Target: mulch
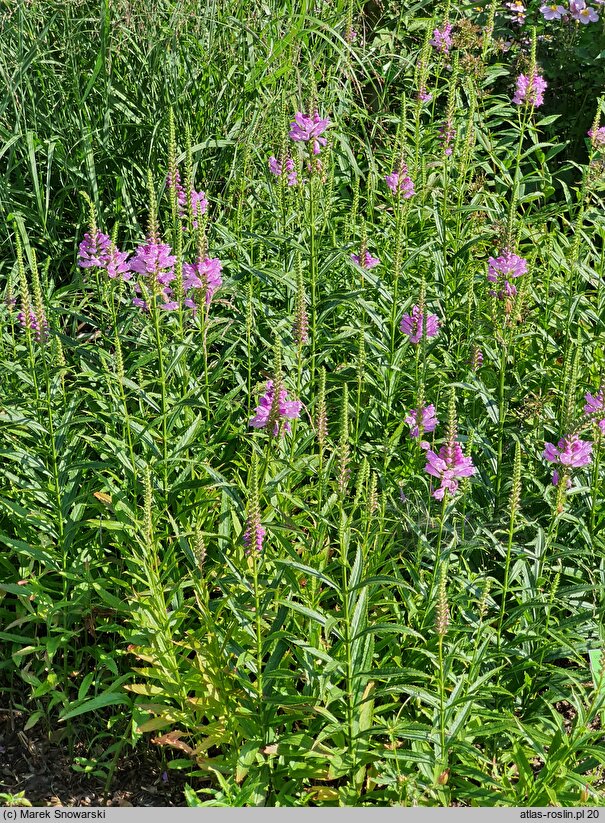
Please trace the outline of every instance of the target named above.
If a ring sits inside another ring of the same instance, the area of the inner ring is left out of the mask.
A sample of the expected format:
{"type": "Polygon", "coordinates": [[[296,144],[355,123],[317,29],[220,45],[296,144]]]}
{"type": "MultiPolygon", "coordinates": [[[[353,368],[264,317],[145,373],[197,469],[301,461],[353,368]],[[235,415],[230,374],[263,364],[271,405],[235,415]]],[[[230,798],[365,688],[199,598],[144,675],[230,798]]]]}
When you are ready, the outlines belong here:
{"type": "Polygon", "coordinates": [[[140,751],[133,751],[128,745],[124,746],[106,796],[104,796],[105,779],[81,773],[73,769],[76,757],[92,758],[97,752],[91,752],[85,743],[76,743],[71,758],[64,731],[46,734],[41,721],[28,731],[23,730],[29,716],[24,712],[0,709],[0,792],[15,794],[25,791],[25,797],[35,806],[122,806],[145,807],[186,806],[183,789],[187,780],[183,772],[167,770],[160,751],[154,747],[140,747],[140,751]]]}

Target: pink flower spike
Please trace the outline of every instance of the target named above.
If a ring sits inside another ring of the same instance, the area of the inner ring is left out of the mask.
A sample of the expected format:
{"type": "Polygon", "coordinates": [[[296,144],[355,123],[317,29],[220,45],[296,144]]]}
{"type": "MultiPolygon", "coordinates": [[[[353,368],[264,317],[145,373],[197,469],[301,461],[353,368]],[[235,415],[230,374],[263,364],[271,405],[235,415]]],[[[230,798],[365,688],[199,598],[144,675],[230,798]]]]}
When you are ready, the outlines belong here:
{"type": "Polygon", "coordinates": [[[303,114],[301,111],[297,113],[290,125],[289,137],[296,142],[312,142],[312,151],[314,155],[320,154],[320,146],[326,146],[327,142],[326,138],[321,136],[330,125],[330,120],[327,118],[322,119],[316,110],[312,116],[303,114]]]}
{"type": "Polygon", "coordinates": [[[432,314],[426,315],[426,321],[424,321],[424,315],[420,310],[420,306],[416,305],[412,309],[411,314],[404,314],[400,324],[400,330],[407,335],[411,343],[415,344],[419,343],[424,333],[427,338],[434,337],[438,334],[439,326],[438,316],[432,314]]]}
{"type": "Polygon", "coordinates": [[[412,409],[404,420],[410,427],[410,437],[415,438],[420,437],[420,429],[424,432],[429,433],[434,431],[439,422],[438,418],[436,417],[434,404],[430,404],[419,409],[412,409]]]}
{"type": "MultiPolygon", "coordinates": [[[[273,381],[269,380],[266,384],[266,388],[265,392],[261,397],[254,416],[249,422],[250,426],[258,429],[267,427],[273,402],[273,381]]],[[[280,418],[286,419],[282,430],[291,433],[290,420],[299,418],[302,407],[302,402],[295,400],[287,400],[288,392],[284,389],[280,390],[279,404],[279,412],[280,418]]],[[[279,422],[275,422],[273,434],[278,435],[280,427],[279,422]]]]}
{"type": "Polygon", "coordinates": [[[362,262],[360,255],[351,254],[351,259],[358,265],[363,268],[367,270],[373,269],[380,264],[380,259],[371,255],[368,251],[365,251],[364,257],[362,262]]]}
{"type": "Polygon", "coordinates": [[[432,476],[441,480],[441,486],[432,492],[436,500],[442,500],[447,490],[454,495],[458,489],[458,480],[463,478],[472,476],[476,473],[476,469],[473,465],[471,457],[465,457],[458,442],[454,442],[453,445],[447,444],[443,445],[438,454],[431,450],[427,450],[427,462],[424,470],[432,476]]]}

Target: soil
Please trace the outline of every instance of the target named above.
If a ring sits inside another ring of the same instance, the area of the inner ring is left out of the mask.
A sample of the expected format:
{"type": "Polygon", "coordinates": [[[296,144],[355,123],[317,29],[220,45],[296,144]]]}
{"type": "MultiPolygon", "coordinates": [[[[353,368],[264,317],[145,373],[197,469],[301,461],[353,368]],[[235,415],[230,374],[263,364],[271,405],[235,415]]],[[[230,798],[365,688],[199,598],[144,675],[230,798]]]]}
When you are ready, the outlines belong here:
{"type": "Polygon", "coordinates": [[[141,751],[134,751],[125,744],[106,794],[104,797],[105,778],[79,772],[73,769],[77,757],[92,757],[85,743],[76,743],[70,757],[64,731],[54,735],[45,734],[41,723],[29,730],[23,731],[29,715],[20,711],[0,709],[0,792],[16,794],[22,791],[33,806],[109,806],[158,807],[185,806],[183,789],[187,779],[182,772],[167,769],[159,750],[153,747],[141,747],[141,751]]]}

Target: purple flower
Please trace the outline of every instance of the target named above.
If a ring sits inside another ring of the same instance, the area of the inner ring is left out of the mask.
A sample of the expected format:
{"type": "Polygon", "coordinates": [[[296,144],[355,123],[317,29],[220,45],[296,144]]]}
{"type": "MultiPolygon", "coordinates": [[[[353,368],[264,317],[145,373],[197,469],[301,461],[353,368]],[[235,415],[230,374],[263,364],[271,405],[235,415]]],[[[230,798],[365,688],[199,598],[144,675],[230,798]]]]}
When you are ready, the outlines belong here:
{"type": "MultiPolygon", "coordinates": [[[[167,178],[167,185],[168,189],[175,189],[177,196],[178,213],[181,218],[185,218],[190,203],[192,213],[194,217],[205,214],[208,206],[208,202],[204,191],[196,191],[192,186],[188,197],[181,183],[180,175],[177,168],[173,174],[169,174],[167,178]]],[[[197,228],[197,223],[194,219],[194,228],[197,228]]]]}
{"type": "Polygon", "coordinates": [[[111,243],[106,259],[105,267],[108,275],[112,280],[121,275],[122,280],[127,281],[131,279],[130,266],[127,260],[128,252],[123,252],[117,249],[115,244],[111,243]]]}
{"type": "Polygon", "coordinates": [[[254,552],[258,555],[261,555],[263,547],[263,541],[266,534],[266,530],[262,526],[259,519],[252,523],[252,515],[248,519],[248,524],[243,536],[243,542],[246,549],[246,555],[254,552]]]}
{"type": "Polygon", "coordinates": [[[420,407],[419,409],[412,409],[406,417],[405,421],[410,427],[410,437],[415,438],[420,437],[420,431],[429,433],[434,431],[439,422],[438,418],[436,417],[434,404],[420,407]]]}
{"type": "Polygon", "coordinates": [[[587,134],[591,139],[593,146],[600,148],[605,146],[605,125],[596,129],[590,129],[587,134]]]}
{"type": "MultiPolygon", "coordinates": [[[[549,442],[545,442],[545,447],[543,453],[543,458],[549,462],[563,466],[573,468],[579,468],[589,464],[591,459],[593,444],[588,441],[583,441],[575,434],[566,436],[559,440],[557,446],[549,442]]],[[[553,473],[553,484],[558,485],[558,472],[557,474],[557,482],[555,482],[555,476],[553,473]]]]}
{"type": "Polygon", "coordinates": [[[426,91],[426,89],[423,85],[418,92],[417,99],[421,102],[430,102],[432,99],[432,94],[426,91]]]}
{"type": "MultiPolygon", "coordinates": [[[[254,417],[250,420],[249,425],[258,429],[266,427],[268,422],[273,402],[273,381],[269,380],[266,384],[266,388],[265,392],[261,397],[254,417]]],[[[301,401],[292,401],[287,399],[288,395],[286,389],[281,389],[279,399],[279,414],[280,418],[285,418],[283,430],[289,433],[291,432],[291,428],[289,420],[296,419],[300,416],[302,405],[301,401]]],[[[279,434],[279,421],[276,421],[274,426],[273,435],[279,434]]]]}
{"type": "MultiPolygon", "coordinates": [[[[594,397],[591,393],[586,393],[585,396],[586,403],[583,409],[584,413],[591,416],[605,411],[605,394],[604,389],[602,386],[594,397]]],[[[603,419],[597,420],[598,425],[603,434],[605,434],[605,414],[603,419]]]]}
{"type": "MultiPolygon", "coordinates": [[[[285,162],[285,169],[287,176],[287,182],[288,186],[293,186],[298,184],[298,177],[295,166],[294,160],[290,157],[288,157],[285,162]]],[[[282,176],[283,169],[282,165],[273,155],[269,159],[269,171],[277,177],[282,176]]]]}
{"type": "Polygon", "coordinates": [[[481,350],[478,346],[473,346],[471,353],[471,356],[469,360],[469,364],[474,372],[478,371],[478,369],[482,366],[483,362],[483,354],[481,350]]]}
{"type": "MultiPolygon", "coordinates": [[[[34,311],[30,309],[29,314],[29,327],[35,334],[35,339],[39,342],[46,338],[46,334],[48,329],[48,323],[46,317],[43,315],[40,323],[34,311]]],[[[27,328],[26,316],[23,311],[20,311],[17,316],[17,321],[22,328],[27,328]]]]}
{"type": "Polygon", "coordinates": [[[532,81],[531,77],[521,74],[516,81],[516,90],[512,102],[517,105],[525,103],[537,107],[542,105],[544,92],[547,87],[547,83],[541,75],[535,74],[532,81]]]}
{"type": "Polygon", "coordinates": [[[433,32],[433,37],[430,41],[430,45],[434,47],[440,53],[448,54],[452,43],[451,33],[452,27],[450,23],[445,23],[442,30],[436,28],[433,32]]]}
{"type": "MultiPolygon", "coordinates": [[[[219,258],[211,258],[205,257],[204,261],[199,261],[195,264],[183,263],[183,288],[186,293],[194,289],[198,289],[205,288],[205,300],[208,306],[216,290],[222,286],[222,279],[221,275],[222,267],[221,262],[219,258]]],[[[195,300],[188,296],[185,300],[185,305],[195,310],[196,306],[195,300]]]]}
{"type": "Polygon", "coordinates": [[[312,141],[312,150],[315,155],[320,153],[320,145],[324,147],[327,143],[326,138],[320,136],[327,129],[331,121],[327,118],[323,119],[319,117],[317,109],[312,116],[298,112],[291,123],[291,129],[288,136],[294,141],[299,142],[307,142],[312,141]]]}
{"type": "Polygon", "coordinates": [[[351,259],[358,265],[367,270],[373,269],[380,264],[379,258],[373,256],[366,250],[363,257],[363,261],[360,255],[351,254],[351,259]]]}
{"type": "Polygon", "coordinates": [[[451,144],[455,137],[456,133],[451,121],[447,120],[439,127],[439,138],[443,145],[445,156],[451,156],[453,150],[451,144]]]}
{"type": "Polygon", "coordinates": [[[586,6],[585,0],[570,0],[570,12],[572,19],[576,20],[585,25],[591,22],[598,22],[599,17],[594,8],[586,6]]]}
{"type": "Polygon", "coordinates": [[[401,194],[404,199],[409,199],[415,194],[413,182],[409,176],[407,166],[403,161],[399,167],[398,171],[394,171],[390,174],[385,176],[385,180],[387,185],[393,194],[397,195],[401,194]]]}
{"type": "Polygon", "coordinates": [[[458,488],[458,480],[465,477],[469,477],[475,474],[476,469],[473,465],[471,457],[465,457],[458,441],[451,444],[444,444],[437,455],[433,450],[427,450],[427,462],[424,470],[432,476],[441,480],[441,486],[432,493],[436,499],[442,500],[447,490],[454,495],[458,488]]]}
{"type": "Polygon", "coordinates": [[[400,330],[409,337],[410,343],[417,344],[425,333],[427,338],[434,337],[438,334],[439,326],[438,316],[430,313],[426,317],[426,321],[424,321],[424,315],[421,311],[419,306],[415,305],[412,309],[411,314],[404,314],[400,324],[400,330]]]}
{"type": "Polygon", "coordinates": [[[177,258],[171,254],[171,249],[168,244],[156,243],[149,239],[143,244],[138,246],[130,263],[131,270],[145,276],[150,274],[156,277],[158,282],[165,286],[175,278],[173,268],[177,258]]]}
{"type": "Polygon", "coordinates": [[[526,9],[521,0],[512,0],[512,2],[505,3],[506,7],[511,10],[512,14],[511,21],[520,25],[524,23],[526,16],[526,9]]]}
{"type": "Polygon", "coordinates": [[[566,15],[566,11],[564,7],[560,5],[554,4],[549,5],[542,5],[539,10],[542,14],[545,20],[549,21],[552,20],[559,20],[566,15]]]}
{"type": "Polygon", "coordinates": [[[111,241],[109,236],[97,230],[96,234],[93,238],[89,232],[85,233],[82,241],[79,245],[78,256],[78,265],[83,268],[91,268],[93,267],[104,268],[107,261],[107,254],[111,241]]]}
{"type": "Polygon", "coordinates": [[[491,290],[490,294],[501,299],[514,296],[518,293],[516,287],[509,282],[508,278],[516,278],[521,276],[527,272],[528,265],[527,260],[515,254],[508,249],[504,249],[497,258],[488,257],[488,271],[487,278],[490,282],[499,284],[501,288],[498,292],[491,290]]]}

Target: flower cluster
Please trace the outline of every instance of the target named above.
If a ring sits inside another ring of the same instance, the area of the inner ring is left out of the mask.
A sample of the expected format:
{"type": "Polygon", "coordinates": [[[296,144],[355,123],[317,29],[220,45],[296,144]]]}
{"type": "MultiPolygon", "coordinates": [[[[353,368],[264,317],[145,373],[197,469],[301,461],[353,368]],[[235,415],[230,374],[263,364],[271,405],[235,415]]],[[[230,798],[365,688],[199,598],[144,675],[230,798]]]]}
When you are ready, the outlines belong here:
{"type": "MultiPolygon", "coordinates": [[[[258,429],[267,427],[274,400],[274,385],[272,379],[266,382],[265,392],[261,397],[255,412],[255,416],[249,421],[249,425],[258,429]]],[[[279,418],[286,420],[282,429],[290,434],[291,428],[289,420],[297,419],[300,415],[302,405],[301,401],[293,400],[288,400],[288,394],[286,390],[282,388],[279,394],[279,418]]],[[[279,433],[280,425],[280,421],[275,421],[273,432],[275,436],[279,433]]]]}
{"type": "Polygon", "coordinates": [[[330,125],[330,120],[327,118],[321,119],[317,110],[311,115],[306,115],[300,112],[297,113],[290,125],[289,137],[296,142],[312,142],[312,151],[314,155],[318,155],[321,150],[320,146],[326,146],[327,142],[326,138],[321,136],[330,125]]]}
{"type": "Polygon", "coordinates": [[[489,257],[488,262],[488,271],[487,278],[491,283],[498,284],[499,289],[490,291],[490,296],[496,296],[500,299],[505,299],[508,297],[514,297],[517,293],[516,287],[510,283],[509,278],[518,278],[527,272],[528,265],[525,259],[515,254],[508,249],[504,249],[497,258],[489,257]]]}
{"type": "Polygon", "coordinates": [[[433,496],[439,500],[443,499],[446,491],[455,494],[458,489],[458,480],[474,475],[476,471],[471,457],[464,457],[460,443],[456,442],[444,444],[440,449],[438,454],[432,450],[427,451],[427,462],[424,470],[430,475],[440,480],[441,486],[432,492],[433,496]]]}
{"type": "Polygon", "coordinates": [[[97,230],[93,236],[88,232],[84,234],[83,239],[79,245],[78,256],[78,263],[81,268],[105,268],[107,264],[108,252],[110,247],[111,241],[109,236],[97,230]]]}
{"type": "Polygon", "coordinates": [[[602,433],[605,434],[605,391],[603,387],[601,387],[594,397],[591,393],[586,393],[585,396],[586,403],[583,409],[585,415],[590,416],[597,415],[597,424],[602,433]],[[598,419],[600,412],[604,413],[602,419],[598,419]]]}
{"type": "Polygon", "coordinates": [[[414,188],[414,184],[408,173],[408,169],[406,164],[402,162],[397,170],[385,176],[386,184],[393,194],[400,195],[405,199],[411,198],[415,193],[414,188]]]}
{"type": "MultiPolygon", "coordinates": [[[[566,19],[569,17],[573,20],[586,25],[592,22],[598,22],[599,17],[595,8],[586,5],[585,0],[569,0],[569,10],[557,3],[545,4],[540,7],[540,11],[546,21],[566,19]]],[[[602,0],[595,0],[598,4],[602,0]]]]}
{"type": "MultiPolygon", "coordinates": [[[[200,216],[206,213],[208,206],[208,202],[204,191],[196,191],[192,186],[188,196],[182,185],[178,168],[174,173],[167,176],[167,188],[176,190],[177,197],[178,214],[182,218],[186,216],[188,209],[191,208],[191,212],[194,217],[200,216]]],[[[197,221],[194,219],[193,227],[197,229],[197,221]]]]}
{"type": "Polygon", "coordinates": [[[439,138],[443,146],[444,154],[447,156],[451,156],[453,151],[452,144],[456,134],[456,132],[450,120],[447,120],[443,122],[439,128],[439,138]]]}
{"type": "Polygon", "coordinates": [[[419,306],[415,305],[412,309],[411,314],[404,314],[400,324],[400,330],[407,335],[411,343],[418,344],[424,335],[428,338],[434,337],[438,334],[439,328],[439,321],[437,315],[429,314],[425,315],[421,310],[419,306]]]}
{"type": "MultiPolygon", "coordinates": [[[[96,267],[104,269],[109,277],[113,279],[120,277],[125,281],[131,281],[134,274],[138,274],[142,281],[150,285],[152,292],[156,290],[160,298],[159,306],[162,310],[171,311],[178,309],[179,304],[174,298],[174,292],[171,286],[176,277],[174,269],[176,258],[169,245],[149,238],[137,247],[132,257],[128,261],[128,252],[121,251],[112,243],[107,235],[97,232],[96,238],[92,238],[88,232],[79,247],[78,263],[82,268],[96,267]]],[[[185,296],[184,305],[196,312],[197,305],[193,292],[197,289],[204,289],[206,306],[210,303],[215,292],[222,284],[221,273],[222,269],[221,262],[218,258],[205,257],[194,264],[183,263],[183,289],[185,296]]],[[[143,290],[141,282],[134,282],[133,287],[136,296],[132,299],[133,305],[145,310],[149,308],[148,302],[142,297],[143,290]]],[[[196,197],[201,193],[193,192],[196,197]]]]}
{"type": "MultiPolygon", "coordinates": [[[[183,263],[183,289],[186,294],[196,289],[205,289],[205,304],[209,305],[215,292],[222,286],[222,279],[221,275],[222,267],[220,259],[206,257],[193,264],[183,263]]],[[[195,315],[196,307],[196,303],[193,297],[187,295],[183,304],[193,310],[195,315]]]]}
{"type": "Polygon", "coordinates": [[[436,28],[433,32],[433,36],[429,43],[437,51],[444,54],[449,54],[449,51],[452,45],[452,36],[451,38],[452,26],[450,23],[445,23],[442,29],[436,28]]]}
{"type": "Polygon", "coordinates": [[[511,12],[511,22],[522,26],[526,18],[526,8],[521,0],[511,0],[512,1],[504,4],[511,12]]]}
{"type": "MultiPolygon", "coordinates": [[[[37,342],[41,342],[46,336],[48,328],[48,323],[46,318],[43,314],[39,319],[33,310],[29,310],[29,327],[34,334],[37,342]]],[[[17,321],[22,328],[27,328],[28,323],[27,322],[26,316],[23,311],[20,311],[17,316],[17,321]]]]}
{"type": "Polygon", "coordinates": [[[600,149],[605,148],[605,126],[593,129],[592,127],[587,133],[591,140],[594,147],[600,149]]]}
{"type": "Polygon", "coordinates": [[[294,160],[290,157],[288,157],[282,167],[282,163],[277,160],[273,155],[268,160],[269,170],[274,176],[279,177],[282,175],[284,168],[287,176],[287,182],[288,186],[295,186],[298,182],[298,177],[295,166],[294,160]]]}
{"type": "Polygon", "coordinates": [[[516,89],[515,94],[512,99],[512,102],[517,105],[527,104],[537,108],[542,105],[544,101],[544,93],[548,84],[541,75],[536,73],[532,76],[528,76],[523,74],[519,75],[516,81],[516,89]]]}
{"type": "Polygon", "coordinates": [[[380,264],[380,259],[376,257],[373,257],[367,250],[359,255],[352,254],[351,259],[358,265],[367,270],[373,269],[380,264]]]}
{"type": "Polygon", "coordinates": [[[260,515],[252,514],[248,517],[248,524],[243,536],[243,543],[246,548],[246,554],[256,553],[259,557],[262,553],[264,537],[266,536],[266,531],[260,522],[260,515]]]}
{"type": "MultiPolygon", "coordinates": [[[[543,456],[547,461],[561,466],[567,468],[579,468],[589,464],[591,461],[592,450],[593,444],[588,441],[581,440],[577,434],[572,434],[561,438],[556,446],[550,442],[546,442],[543,456]]],[[[552,476],[552,481],[553,485],[558,485],[559,481],[559,471],[555,469],[552,476]]]]}
{"type": "Polygon", "coordinates": [[[415,438],[420,436],[423,431],[429,433],[434,431],[439,422],[435,412],[435,406],[432,404],[411,410],[405,419],[405,423],[410,426],[410,437],[415,438]]]}

